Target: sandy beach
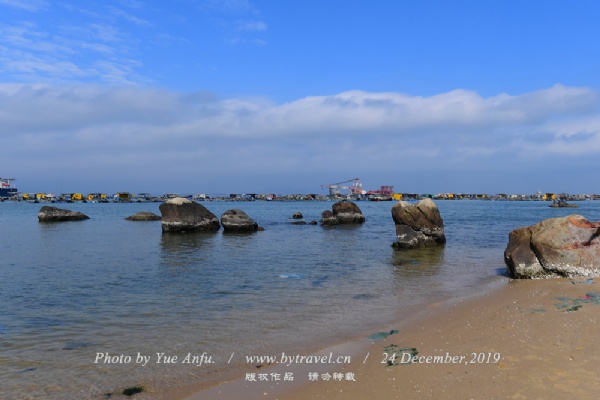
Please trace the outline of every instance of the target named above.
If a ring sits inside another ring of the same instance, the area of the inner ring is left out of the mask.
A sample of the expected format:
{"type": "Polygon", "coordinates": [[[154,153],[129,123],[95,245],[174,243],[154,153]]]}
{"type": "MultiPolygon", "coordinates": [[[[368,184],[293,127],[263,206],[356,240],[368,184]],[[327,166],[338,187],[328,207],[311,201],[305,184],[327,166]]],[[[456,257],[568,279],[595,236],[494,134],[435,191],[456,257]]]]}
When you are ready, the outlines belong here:
{"type": "Polygon", "coordinates": [[[257,367],[249,364],[246,377],[195,393],[193,388],[169,394],[166,398],[194,400],[215,399],[357,399],[380,398],[417,399],[596,399],[600,388],[600,377],[596,369],[600,359],[600,341],[597,322],[600,308],[600,289],[594,281],[564,279],[516,281],[508,280],[496,289],[472,298],[433,304],[412,321],[403,321],[377,334],[325,349],[318,353],[322,358],[297,357],[293,363],[257,367]],[[352,362],[338,364],[348,358],[352,362]]]}

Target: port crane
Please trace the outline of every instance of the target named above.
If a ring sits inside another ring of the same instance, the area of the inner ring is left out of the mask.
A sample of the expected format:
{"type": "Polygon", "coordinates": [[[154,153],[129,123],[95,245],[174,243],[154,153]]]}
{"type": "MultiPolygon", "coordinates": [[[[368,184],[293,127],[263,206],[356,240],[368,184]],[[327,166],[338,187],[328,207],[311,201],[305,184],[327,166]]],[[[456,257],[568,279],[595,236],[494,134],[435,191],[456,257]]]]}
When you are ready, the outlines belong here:
{"type": "Polygon", "coordinates": [[[345,181],[331,184],[321,185],[321,188],[327,188],[330,195],[340,195],[342,190],[347,190],[353,195],[363,195],[363,188],[361,182],[359,178],[355,178],[350,180],[345,181]],[[350,186],[344,185],[349,183],[353,183],[350,186]]]}

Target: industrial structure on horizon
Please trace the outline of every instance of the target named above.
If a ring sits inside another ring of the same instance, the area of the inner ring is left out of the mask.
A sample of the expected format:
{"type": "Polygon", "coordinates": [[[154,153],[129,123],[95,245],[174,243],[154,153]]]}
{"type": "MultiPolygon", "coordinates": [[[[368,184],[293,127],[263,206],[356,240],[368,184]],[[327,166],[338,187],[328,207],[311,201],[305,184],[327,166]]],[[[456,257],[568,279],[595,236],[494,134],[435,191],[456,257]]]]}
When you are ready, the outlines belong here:
{"type": "Polygon", "coordinates": [[[378,201],[387,200],[391,200],[395,197],[398,197],[397,200],[401,200],[401,196],[394,196],[394,186],[380,186],[380,189],[365,191],[359,178],[355,178],[346,181],[330,184],[321,185],[321,188],[327,188],[329,191],[329,196],[340,196],[344,195],[343,191],[347,191],[349,195],[358,198],[366,198],[378,201]],[[353,183],[350,185],[346,184],[353,183]]]}
{"type": "Polygon", "coordinates": [[[349,194],[357,196],[365,195],[367,193],[363,189],[362,184],[359,178],[355,178],[353,179],[337,183],[321,185],[321,188],[328,188],[330,196],[335,196],[343,194],[342,191],[345,190],[349,191],[349,194]],[[352,183],[353,184],[349,186],[344,184],[352,183]]]}

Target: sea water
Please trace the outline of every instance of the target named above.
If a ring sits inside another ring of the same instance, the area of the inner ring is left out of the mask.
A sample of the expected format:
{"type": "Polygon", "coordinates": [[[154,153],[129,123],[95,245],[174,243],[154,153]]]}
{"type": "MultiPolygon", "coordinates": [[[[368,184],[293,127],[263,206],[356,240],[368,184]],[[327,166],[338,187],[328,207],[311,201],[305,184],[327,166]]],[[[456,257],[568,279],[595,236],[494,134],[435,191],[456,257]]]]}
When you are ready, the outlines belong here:
{"type": "Polygon", "coordinates": [[[62,207],[87,214],[90,220],[59,223],[39,223],[36,216],[41,204],[0,202],[0,399],[62,399],[103,398],[133,385],[156,388],[218,379],[243,362],[243,356],[317,349],[390,322],[416,305],[477,293],[489,281],[506,280],[503,254],[510,230],[552,217],[578,213],[591,220],[600,220],[600,202],[578,202],[579,209],[553,209],[548,202],[526,202],[458,200],[436,202],[444,220],[447,243],[442,247],[409,251],[394,250],[395,230],[391,214],[392,202],[357,202],[367,220],[360,226],[293,225],[291,215],[300,210],[306,221],[319,220],[322,210],[331,209],[332,202],[204,202],[205,206],[217,216],[229,209],[240,208],[266,230],[242,235],[219,233],[162,234],[159,221],[135,223],[124,218],[142,210],[159,214],[159,203],[102,204],[58,204],[62,207]]]}

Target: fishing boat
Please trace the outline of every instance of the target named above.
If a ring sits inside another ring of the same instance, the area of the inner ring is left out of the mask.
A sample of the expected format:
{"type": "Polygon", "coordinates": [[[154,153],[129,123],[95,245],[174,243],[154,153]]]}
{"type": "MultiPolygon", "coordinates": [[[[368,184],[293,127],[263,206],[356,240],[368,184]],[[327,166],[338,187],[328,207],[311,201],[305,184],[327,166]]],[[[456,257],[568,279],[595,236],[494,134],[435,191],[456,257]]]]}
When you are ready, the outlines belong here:
{"type": "Polygon", "coordinates": [[[5,199],[16,198],[17,196],[17,189],[13,183],[15,179],[13,178],[0,178],[0,199],[5,199]]]}

